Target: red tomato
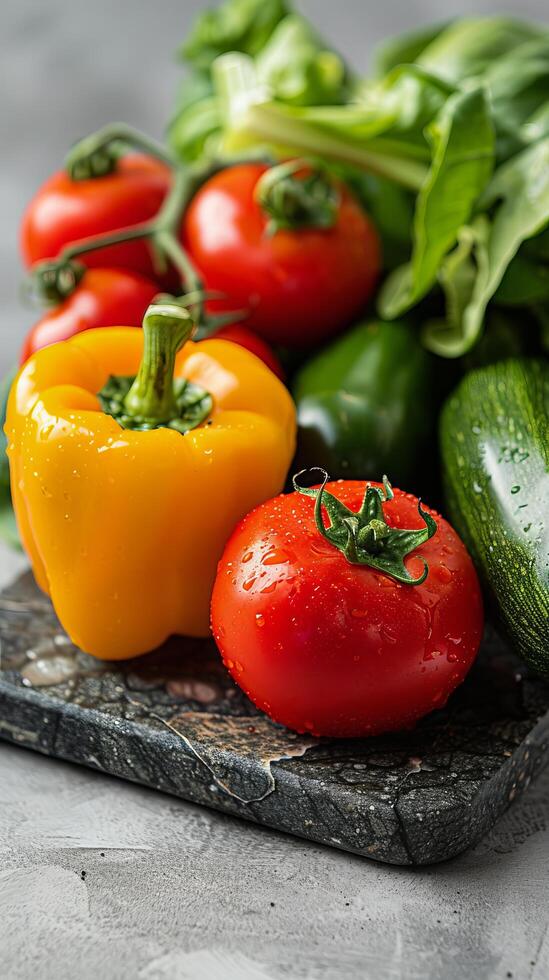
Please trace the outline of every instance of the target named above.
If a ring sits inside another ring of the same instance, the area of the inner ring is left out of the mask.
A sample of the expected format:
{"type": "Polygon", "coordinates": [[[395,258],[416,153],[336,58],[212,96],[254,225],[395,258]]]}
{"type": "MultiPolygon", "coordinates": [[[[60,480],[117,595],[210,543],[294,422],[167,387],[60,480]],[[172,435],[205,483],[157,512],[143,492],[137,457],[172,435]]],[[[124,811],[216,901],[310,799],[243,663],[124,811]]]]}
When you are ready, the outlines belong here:
{"type": "MultiPolygon", "coordinates": [[[[64,170],[57,172],[41,187],[26,209],[21,226],[21,250],[27,267],[37,261],[57,257],[65,246],[81,239],[118,230],[150,219],[156,214],[170,186],[171,180],[170,170],[165,164],[148,157],[136,154],[122,157],[111,175],[73,182],[64,170]]],[[[111,266],[123,267],[154,277],[154,268],[149,247],[145,241],[134,241],[83,254],[78,260],[90,267],[111,266]]]]}
{"type": "Polygon", "coordinates": [[[231,324],[217,331],[216,336],[219,338],[229,340],[243,347],[256,355],[259,359],[263,361],[278,378],[284,381],[285,377],[285,373],[279,360],[275,353],[265,341],[251,330],[240,324],[231,324]]]}
{"type": "Polygon", "coordinates": [[[215,309],[247,308],[249,312],[248,326],[271,342],[299,348],[315,344],[346,327],[361,310],[372,294],[380,266],[378,235],[368,217],[350,192],[342,186],[337,223],[330,229],[279,230],[272,237],[266,234],[267,217],[253,198],[255,185],[267,168],[262,164],[251,163],[230,167],[216,174],[200,188],[187,209],[184,224],[184,243],[201,273],[207,289],[222,292],[228,299],[215,303],[215,309]]]}
{"type": "Polygon", "coordinates": [[[21,352],[20,363],[24,363],[34,352],[50,344],[67,339],[89,328],[122,325],[141,326],[144,313],[158,291],[157,284],[135,273],[121,269],[94,269],[87,270],[74,292],[65,300],[57,306],[48,310],[29,332],[21,352]]]}
{"type": "MultiPolygon", "coordinates": [[[[246,516],[233,532],[219,566],[212,599],[212,630],[227,669],[255,704],[276,720],[298,731],[328,736],[365,736],[408,727],[433,709],[442,707],[455,687],[463,680],[478,650],[483,628],[482,600],[477,575],[464,545],[447,522],[431,511],[438,524],[437,532],[406,559],[407,568],[415,578],[422,572],[421,556],[430,565],[427,579],[420,585],[405,585],[367,566],[349,563],[342,553],[323,538],[314,525],[313,500],[293,493],[266,502],[246,516]]],[[[383,505],[388,525],[413,529],[423,527],[415,497],[395,489],[394,498],[383,505]]],[[[351,481],[328,484],[328,489],[354,511],[359,510],[364,494],[364,483],[351,481]]]]}

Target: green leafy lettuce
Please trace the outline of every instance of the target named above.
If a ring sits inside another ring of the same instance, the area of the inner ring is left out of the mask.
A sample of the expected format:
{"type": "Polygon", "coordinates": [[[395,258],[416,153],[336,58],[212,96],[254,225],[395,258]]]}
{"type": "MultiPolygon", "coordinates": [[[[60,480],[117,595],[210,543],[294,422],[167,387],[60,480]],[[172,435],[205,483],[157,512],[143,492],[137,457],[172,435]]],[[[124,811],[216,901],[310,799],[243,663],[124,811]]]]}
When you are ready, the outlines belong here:
{"type": "MultiPolygon", "coordinates": [[[[478,217],[475,225],[469,231],[471,248],[476,260],[466,302],[462,300],[459,315],[448,315],[445,323],[428,327],[425,333],[425,342],[435,353],[460,354],[469,349],[479,335],[488,303],[494,295],[524,242],[536,235],[549,224],[549,138],[529,147],[506,162],[497,170],[479,202],[480,207],[492,215],[491,221],[484,215],[478,217]]],[[[547,297],[547,273],[538,282],[539,291],[534,290],[530,274],[526,283],[519,284],[523,300],[538,302],[547,297]],[[524,295],[525,287],[534,292],[524,295]]],[[[445,264],[447,278],[451,281],[451,288],[457,288],[448,266],[449,258],[445,264]]],[[[525,253],[518,268],[530,271],[525,253]]],[[[517,275],[516,266],[512,274],[517,275]]]]}
{"type": "Polygon", "coordinates": [[[467,91],[456,91],[447,101],[425,132],[433,150],[430,170],[418,194],[414,219],[413,252],[411,262],[396,270],[386,281],[379,300],[380,314],[387,318],[397,317],[414,305],[432,288],[444,257],[456,241],[461,227],[469,221],[476,201],[485,186],[492,171],[494,157],[494,134],[485,92],[481,87],[467,91]]]}
{"type": "Polygon", "coordinates": [[[253,59],[255,83],[261,85],[275,98],[289,105],[330,105],[345,102],[349,96],[352,82],[349,70],[341,57],[327,47],[312,26],[300,15],[288,12],[288,5],[277,0],[229,0],[219,8],[200,15],[191,35],[181,50],[182,57],[193,69],[180,88],[176,113],[169,129],[170,142],[183,160],[192,161],[204,154],[216,152],[218,139],[222,132],[224,121],[218,93],[212,79],[212,67],[217,57],[227,52],[238,52],[253,59]]]}
{"type": "Polygon", "coordinates": [[[217,56],[231,50],[241,51],[254,55],[261,51],[268,42],[274,29],[288,12],[288,5],[282,0],[229,0],[218,7],[204,12],[197,17],[192,30],[180,50],[182,57],[197,70],[206,71],[217,56]]]}

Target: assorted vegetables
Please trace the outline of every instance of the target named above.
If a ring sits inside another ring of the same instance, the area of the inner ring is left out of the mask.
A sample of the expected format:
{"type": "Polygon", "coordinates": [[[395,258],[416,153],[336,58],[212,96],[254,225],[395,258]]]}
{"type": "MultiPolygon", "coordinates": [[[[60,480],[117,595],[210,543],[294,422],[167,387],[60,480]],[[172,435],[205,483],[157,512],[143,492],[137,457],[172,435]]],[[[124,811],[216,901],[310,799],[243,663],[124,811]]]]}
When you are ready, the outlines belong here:
{"type": "Polygon", "coordinates": [[[483,608],[476,566],[493,612],[519,655],[548,677],[549,562],[544,512],[548,495],[549,203],[549,30],[506,18],[465,18],[393,39],[378,51],[372,76],[362,79],[285,0],[230,0],[199,17],[181,52],[188,67],[165,147],[124,125],[110,125],[73,146],[61,171],[40,188],[23,217],[20,246],[28,271],[27,296],[47,306],[22,345],[20,368],[3,385],[4,443],[0,445],[0,535],[19,538],[68,635],[84,650],[104,659],[124,659],[150,651],[172,634],[214,637],[233,679],[276,721],[317,735],[362,736],[407,727],[444,703],[469,670],[482,638],[483,608]],[[457,529],[407,491],[392,488],[384,474],[445,509],[457,529]],[[287,481],[300,466],[322,474],[317,486],[306,485],[304,471],[287,481]]]}
{"type": "MultiPolygon", "coordinates": [[[[395,232],[404,242],[404,256],[394,262],[378,296],[378,313],[385,318],[399,317],[428,296],[434,303],[423,323],[424,344],[439,354],[456,358],[472,348],[480,336],[486,307],[501,287],[506,293],[522,267],[537,284],[536,297],[547,305],[549,286],[538,274],[546,261],[545,241],[538,236],[549,224],[549,30],[506,17],[465,18],[392,40],[379,51],[373,77],[356,78],[339,56],[315,35],[302,18],[289,14],[288,4],[269,4],[271,33],[251,29],[257,18],[265,24],[264,0],[230,0],[217,11],[201,19],[182,53],[194,70],[184,86],[170,133],[172,145],[187,160],[213,153],[263,146],[293,154],[316,156],[347,171],[366,171],[370,176],[363,193],[376,201],[375,215],[382,237],[395,238],[394,222],[402,196],[408,197],[413,217],[395,232]]],[[[535,298],[528,293],[521,304],[535,312],[535,298]]]]}

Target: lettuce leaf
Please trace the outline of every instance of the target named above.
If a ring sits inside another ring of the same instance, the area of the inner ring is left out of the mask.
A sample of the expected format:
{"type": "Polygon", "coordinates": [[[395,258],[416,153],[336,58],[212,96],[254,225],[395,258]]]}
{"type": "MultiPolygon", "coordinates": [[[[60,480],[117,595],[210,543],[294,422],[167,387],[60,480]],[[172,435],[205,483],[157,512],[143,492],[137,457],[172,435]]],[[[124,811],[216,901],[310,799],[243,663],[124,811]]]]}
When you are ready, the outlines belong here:
{"type": "Polygon", "coordinates": [[[422,53],[448,26],[448,21],[423,27],[416,31],[408,31],[382,41],[376,48],[374,55],[374,77],[381,78],[396,67],[416,62],[422,53]]]}
{"type": "Polygon", "coordinates": [[[484,73],[496,60],[512,52],[525,42],[534,40],[547,35],[547,29],[533,24],[506,16],[461,18],[452,22],[431,41],[421,52],[416,60],[418,64],[428,71],[455,84],[484,73]]]}
{"type": "Polygon", "coordinates": [[[200,16],[195,32],[183,48],[183,54],[193,67],[193,71],[180,88],[176,112],[169,128],[169,141],[182,160],[193,161],[204,155],[215,155],[222,136],[223,118],[219,96],[212,78],[212,68],[217,57],[228,51],[248,56],[253,67],[254,84],[261,85],[270,98],[293,106],[334,105],[347,102],[354,84],[351,72],[341,57],[329,48],[305,18],[297,14],[287,14],[287,4],[261,4],[261,18],[246,19],[258,5],[255,0],[229,0],[220,9],[200,16]]]}
{"type": "Polygon", "coordinates": [[[304,17],[294,14],[286,17],[278,24],[267,43],[256,58],[256,67],[259,79],[267,86],[275,98],[288,104],[301,106],[341,104],[349,98],[352,83],[351,75],[343,59],[334,51],[328,49],[321,38],[304,17]]]}
{"type": "Polygon", "coordinates": [[[219,6],[198,15],[189,36],[180,49],[180,56],[189,64],[202,71],[209,70],[212,61],[222,53],[235,50],[255,55],[264,47],[276,26],[288,12],[288,4],[283,0],[227,0],[219,6]]]}
{"type": "Polygon", "coordinates": [[[477,270],[467,303],[462,303],[461,315],[442,323],[428,325],[424,334],[424,343],[434,352],[451,357],[461,356],[471,349],[481,334],[485,311],[522,243],[536,235],[549,224],[549,138],[527,148],[498,168],[478,204],[479,211],[491,212],[491,220],[485,215],[480,215],[473,227],[473,252],[477,270]]]}
{"type": "Polygon", "coordinates": [[[485,92],[481,87],[468,91],[457,91],[448,99],[426,132],[432,146],[432,164],[428,175],[418,195],[414,220],[414,242],[411,262],[393,272],[382,288],[378,302],[381,317],[391,319],[398,316],[422,299],[435,283],[442,260],[455,243],[461,226],[469,221],[476,201],[486,185],[492,171],[494,158],[494,134],[485,92]]]}

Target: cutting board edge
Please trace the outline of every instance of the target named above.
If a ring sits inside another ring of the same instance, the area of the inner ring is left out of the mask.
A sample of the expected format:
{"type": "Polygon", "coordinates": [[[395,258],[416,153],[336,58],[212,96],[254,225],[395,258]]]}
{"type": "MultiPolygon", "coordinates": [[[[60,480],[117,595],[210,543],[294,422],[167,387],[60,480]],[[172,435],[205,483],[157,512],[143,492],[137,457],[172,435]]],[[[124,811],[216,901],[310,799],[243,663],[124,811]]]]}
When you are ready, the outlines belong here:
{"type": "MultiPolygon", "coordinates": [[[[248,820],[258,825],[384,863],[400,866],[427,866],[451,859],[477,843],[549,762],[549,711],[542,715],[515,751],[491,777],[480,785],[471,802],[454,805],[453,819],[462,819],[468,831],[444,852],[435,833],[428,856],[423,850],[420,858],[398,809],[399,803],[387,806],[387,816],[392,813],[394,821],[394,833],[402,839],[402,860],[393,860],[376,853],[375,839],[365,846],[354,846],[351,840],[343,841],[311,828],[300,830],[293,826],[282,826],[279,817],[276,822],[265,813],[270,798],[245,804],[236,800],[212,786],[212,777],[204,764],[175,733],[146,727],[130,720],[111,720],[104,712],[71,704],[29,689],[0,680],[0,739],[44,754],[183,799],[196,805],[206,806],[224,814],[248,820]],[[187,785],[154,785],[129,768],[127,758],[120,764],[118,753],[110,754],[101,762],[84,751],[69,750],[56,744],[64,727],[72,717],[81,725],[83,720],[91,723],[96,735],[108,735],[110,741],[122,725],[145,742],[153,754],[157,755],[160,741],[164,741],[171,751],[176,749],[179,763],[185,761],[193,773],[187,785]],[[201,798],[199,788],[209,783],[208,799],[201,798]],[[41,727],[47,741],[40,739],[41,727]],[[212,787],[219,794],[216,800],[212,787]]],[[[297,779],[290,769],[272,762],[275,783],[288,790],[297,779]]],[[[313,801],[320,789],[316,780],[298,779],[299,791],[313,801]]],[[[341,807],[341,786],[338,787],[337,803],[341,807]]],[[[324,785],[322,795],[331,796],[324,785]]]]}

